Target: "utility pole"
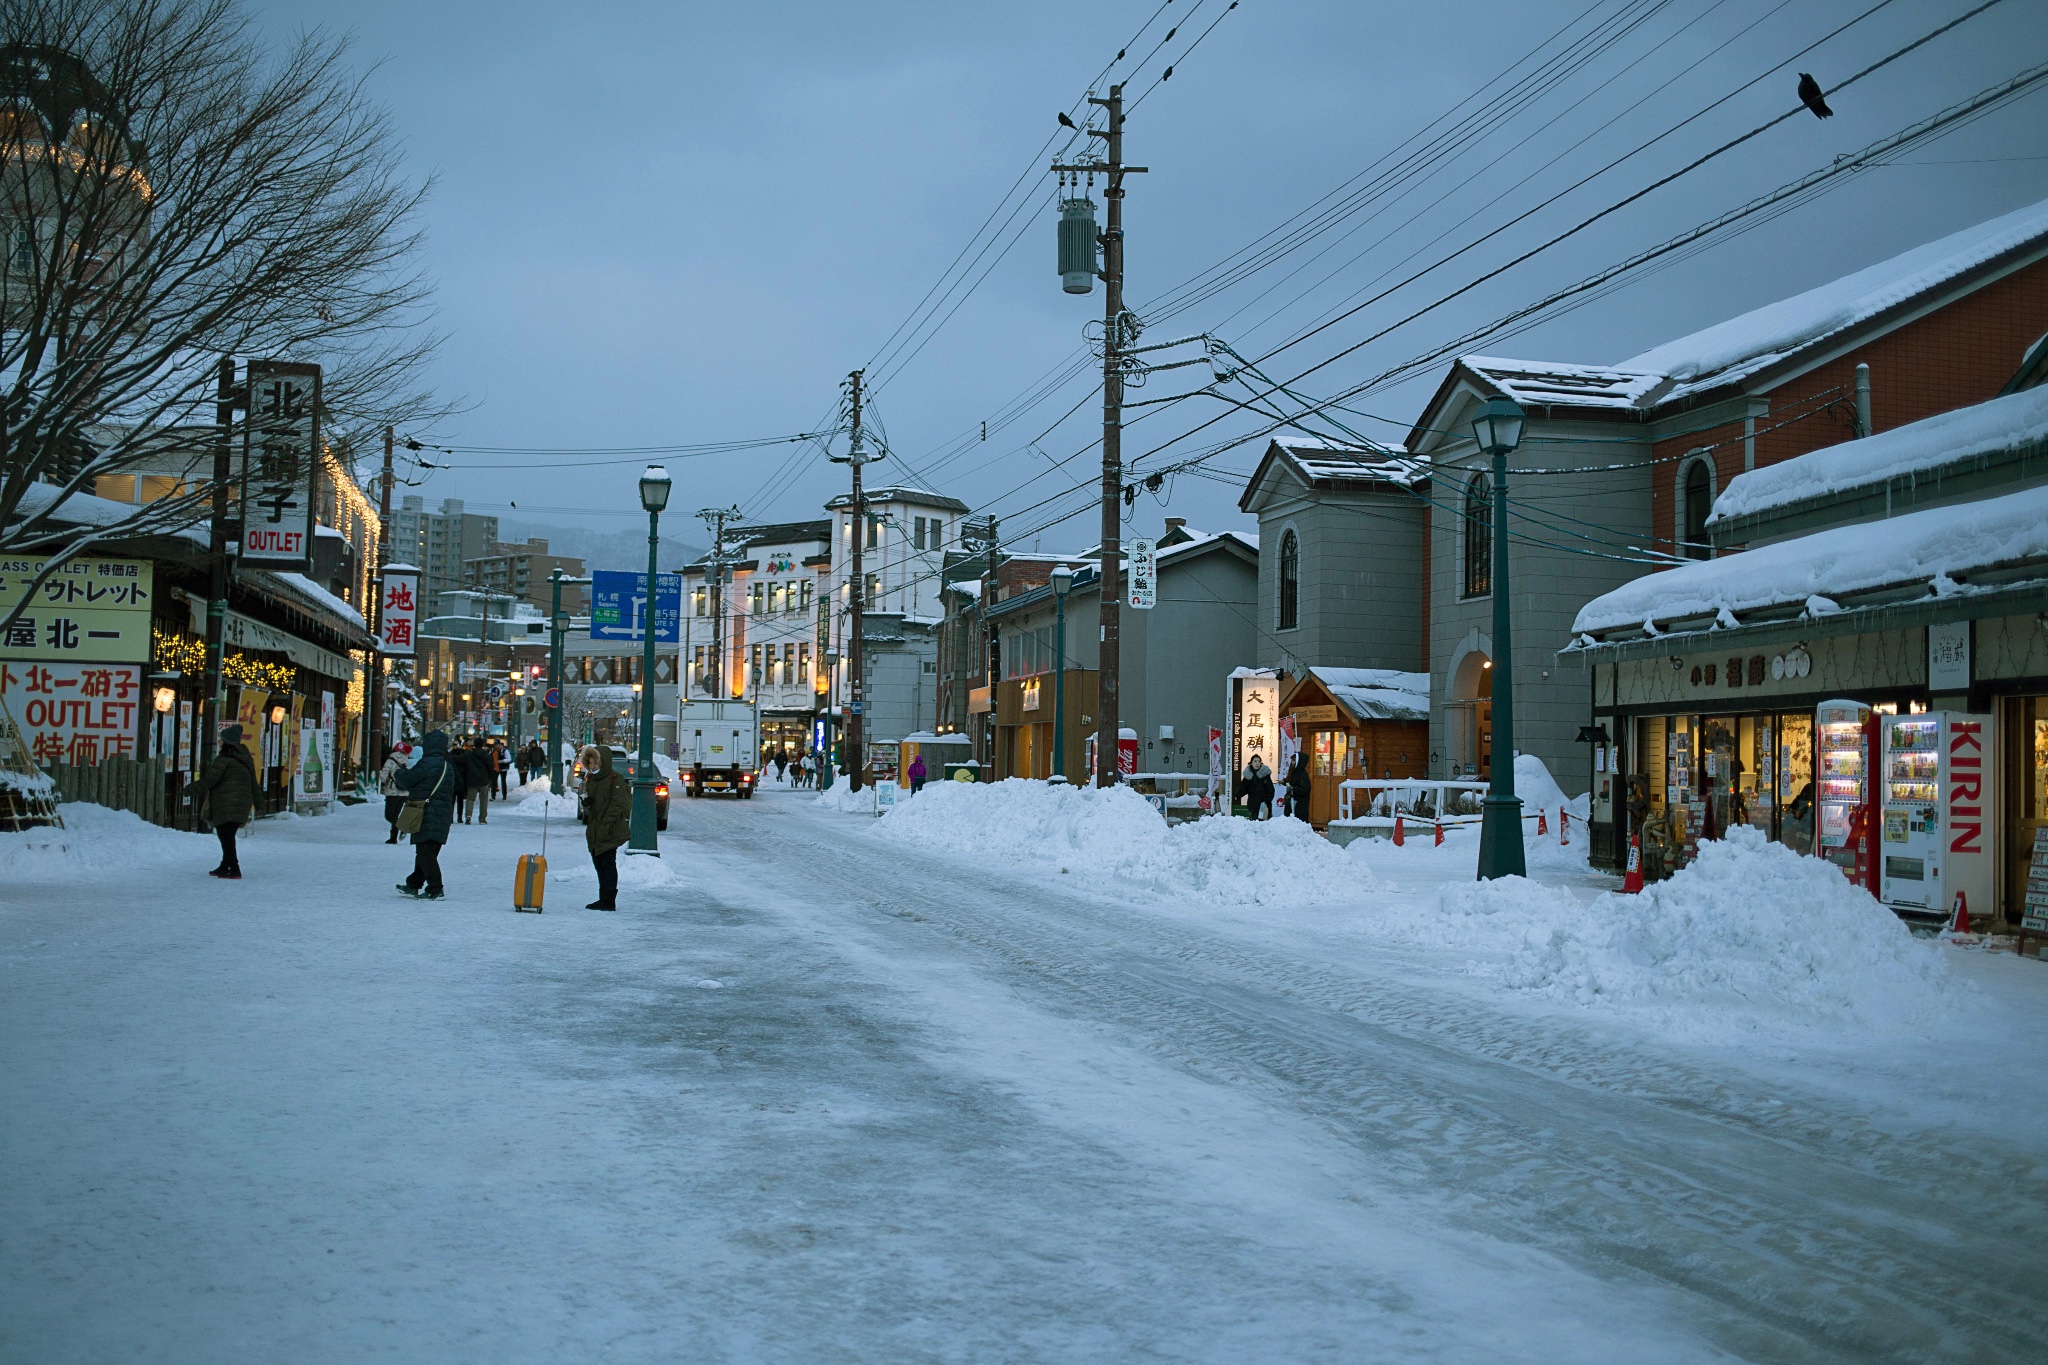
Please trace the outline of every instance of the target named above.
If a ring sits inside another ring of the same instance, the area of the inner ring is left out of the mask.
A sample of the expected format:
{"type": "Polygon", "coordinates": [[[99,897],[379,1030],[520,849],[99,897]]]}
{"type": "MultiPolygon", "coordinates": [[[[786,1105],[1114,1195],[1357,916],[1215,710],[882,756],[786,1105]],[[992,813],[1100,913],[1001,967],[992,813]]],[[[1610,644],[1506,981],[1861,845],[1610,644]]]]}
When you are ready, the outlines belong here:
{"type": "Polygon", "coordinates": [[[994,768],[993,723],[994,689],[998,683],[996,633],[989,614],[994,598],[999,566],[998,519],[992,514],[986,518],[985,539],[988,561],[978,605],[981,633],[981,659],[990,701],[990,709],[983,714],[976,756],[985,767],[987,776],[983,780],[992,780],[994,768]]]}
{"type": "Polygon", "coordinates": [[[393,479],[394,431],[388,424],[383,433],[383,451],[379,495],[379,529],[372,580],[374,586],[373,611],[369,616],[373,646],[370,658],[370,748],[366,756],[367,766],[381,767],[385,750],[390,742],[386,730],[388,705],[384,658],[381,649],[381,636],[385,568],[389,560],[391,487],[393,479]]]}
{"type": "Polygon", "coordinates": [[[866,785],[864,736],[863,627],[865,584],[863,552],[867,529],[862,482],[862,466],[880,455],[870,456],[864,448],[862,422],[862,370],[851,372],[848,382],[851,418],[848,455],[833,460],[851,465],[851,546],[849,586],[850,612],[845,656],[848,661],[848,716],[844,744],[850,789],[856,792],[866,785]]]}
{"type": "Polygon", "coordinates": [[[1149,169],[1123,165],[1123,86],[1118,83],[1105,99],[1089,94],[1088,102],[1106,111],[1106,129],[1087,128],[1088,136],[1103,139],[1105,159],[1052,167],[1056,172],[1106,176],[1107,225],[1101,236],[1102,264],[1099,274],[1105,283],[1100,570],[1100,633],[1098,675],[1096,784],[1106,787],[1118,782],[1120,622],[1121,599],[1119,500],[1123,493],[1120,448],[1124,348],[1137,339],[1138,321],[1124,310],[1123,176],[1149,169]]]}
{"type": "Polygon", "coordinates": [[[706,677],[706,686],[720,702],[731,699],[723,655],[725,645],[724,590],[728,570],[727,541],[727,523],[740,521],[744,515],[736,505],[722,508],[700,510],[698,514],[711,530],[713,540],[710,559],[710,611],[712,627],[711,658],[706,677]]]}
{"type": "Polygon", "coordinates": [[[210,574],[200,746],[201,771],[214,755],[222,720],[224,644],[230,578],[227,547],[229,516],[229,492],[232,479],[232,433],[235,411],[236,368],[234,359],[228,355],[219,362],[216,416],[217,430],[213,463],[213,502],[209,541],[210,574]]]}

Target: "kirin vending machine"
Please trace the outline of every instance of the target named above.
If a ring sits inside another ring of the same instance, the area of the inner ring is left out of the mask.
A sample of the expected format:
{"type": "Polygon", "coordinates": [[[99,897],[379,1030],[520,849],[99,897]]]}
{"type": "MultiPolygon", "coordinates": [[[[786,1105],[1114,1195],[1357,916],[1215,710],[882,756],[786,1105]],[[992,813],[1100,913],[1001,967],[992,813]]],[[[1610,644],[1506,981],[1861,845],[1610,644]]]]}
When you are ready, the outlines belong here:
{"type": "Polygon", "coordinates": [[[1995,785],[1992,780],[1993,716],[1933,711],[1917,715],[1880,717],[1883,743],[1883,794],[1880,899],[1900,912],[1952,917],[1960,895],[1972,914],[1982,917],[1991,913],[1994,893],[1995,785]]]}
{"type": "Polygon", "coordinates": [[[1818,784],[1815,853],[1840,867],[1853,883],[1879,895],[1875,833],[1878,816],[1877,782],[1878,742],[1876,719],[1870,707],[1850,699],[1821,702],[1816,711],[1817,780],[1818,784]]]}

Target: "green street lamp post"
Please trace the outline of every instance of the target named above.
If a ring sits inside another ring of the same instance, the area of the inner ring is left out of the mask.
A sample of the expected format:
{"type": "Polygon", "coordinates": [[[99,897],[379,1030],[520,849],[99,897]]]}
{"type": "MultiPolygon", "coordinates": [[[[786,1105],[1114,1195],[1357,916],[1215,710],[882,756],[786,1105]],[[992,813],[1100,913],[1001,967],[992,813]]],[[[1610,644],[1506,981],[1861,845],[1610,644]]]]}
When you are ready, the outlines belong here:
{"type": "Polygon", "coordinates": [[[655,690],[651,683],[655,669],[657,606],[659,597],[658,558],[658,521],[669,499],[673,482],[663,467],[649,466],[638,481],[641,501],[649,516],[647,594],[643,615],[643,661],[640,703],[638,758],[635,768],[628,853],[659,855],[657,839],[657,777],[653,760],[655,690]]]}
{"type": "Polygon", "coordinates": [[[1490,788],[1484,802],[1477,877],[1484,880],[1527,875],[1521,825],[1521,803],[1514,790],[1513,668],[1507,502],[1507,458],[1519,445],[1525,421],[1524,412],[1511,398],[1490,398],[1472,424],[1479,449],[1491,457],[1493,642],[1491,705],[1490,788]]]}
{"type": "Polygon", "coordinates": [[[1064,705],[1065,639],[1064,608],[1072,587],[1074,572],[1070,566],[1061,563],[1052,570],[1051,585],[1056,607],[1056,665],[1054,673],[1055,701],[1054,735],[1052,761],[1052,777],[1063,781],[1066,777],[1065,760],[1065,743],[1066,737],[1064,705]]]}

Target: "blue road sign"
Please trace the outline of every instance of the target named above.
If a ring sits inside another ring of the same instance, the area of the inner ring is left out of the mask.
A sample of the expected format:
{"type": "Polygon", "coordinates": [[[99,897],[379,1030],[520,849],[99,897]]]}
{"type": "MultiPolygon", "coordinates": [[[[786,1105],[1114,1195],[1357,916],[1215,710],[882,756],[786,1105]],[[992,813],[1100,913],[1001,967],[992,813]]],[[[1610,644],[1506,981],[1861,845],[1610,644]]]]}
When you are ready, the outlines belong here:
{"type": "MultiPolygon", "coordinates": [[[[597,570],[592,575],[589,639],[593,641],[639,642],[644,640],[644,621],[647,603],[647,574],[597,570]]],[[[660,574],[658,580],[654,638],[657,642],[680,643],[682,575],[660,574]]]]}
{"type": "Polygon", "coordinates": [[[552,709],[560,705],[560,693],[558,689],[550,688],[545,692],[544,701],[546,706],[552,709]]]}

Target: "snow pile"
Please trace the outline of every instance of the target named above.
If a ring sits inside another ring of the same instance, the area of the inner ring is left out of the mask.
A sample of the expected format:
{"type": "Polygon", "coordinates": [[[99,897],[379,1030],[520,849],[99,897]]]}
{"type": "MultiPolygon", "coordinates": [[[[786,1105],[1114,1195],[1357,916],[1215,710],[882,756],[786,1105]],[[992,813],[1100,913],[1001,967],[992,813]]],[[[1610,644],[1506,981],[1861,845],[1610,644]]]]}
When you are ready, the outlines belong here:
{"type": "Polygon", "coordinates": [[[146,822],[133,813],[85,803],[64,802],[58,807],[65,828],[41,827],[18,833],[0,834],[0,882],[64,880],[83,873],[184,863],[193,859],[218,858],[218,845],[211,836],[172,830],[146,822]]]}
{"type": "Polygon", "coordinates": [[[1590,900],[1518,879],[1444,887],[1437,897],[1438,919],[1414,936],[1474,946],[1488,940],[1508,948],[1508,960],[1499,970],[1503,984],[1590,1007],[1648,1011],[1678,1031],[1703,1034],[1805,1023],[1846,1024],[1868,1029],[1909,1030],[1956,1017],[1967,998],[1936,945],[1915,939],[1895,915],[1821,859],[1800,856],[1745,827],[1703,846],[1696,862],[1637,896],[1606,894],[1590,900]]]}
{"type": "Polygon", "coordinates": [[[904,843],[973,856],[978,866],[1077,878],[1077,887],[1106,876],[1175,898],[1215,904],[1315,904],[1354,899],[1377,884],[1371,872],[1299,821],[1212,817],[1169,827],[1144,797],[1124,786],[1103,790],[1012,779],[992,784],[937,783],[892,810],[879,822],[879,836],[904,843]]]}
{"type": "Polygon", "coordinates": [[[835,774],[832,786],[815,797],[814,804],[828,810],[849,814],[874,815],[876,806],[876,798],[872,787],[863,786],[858,792],[853,790],[844,776],[835,774]]]}

